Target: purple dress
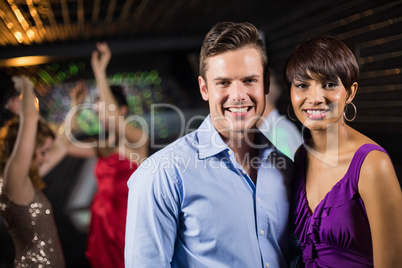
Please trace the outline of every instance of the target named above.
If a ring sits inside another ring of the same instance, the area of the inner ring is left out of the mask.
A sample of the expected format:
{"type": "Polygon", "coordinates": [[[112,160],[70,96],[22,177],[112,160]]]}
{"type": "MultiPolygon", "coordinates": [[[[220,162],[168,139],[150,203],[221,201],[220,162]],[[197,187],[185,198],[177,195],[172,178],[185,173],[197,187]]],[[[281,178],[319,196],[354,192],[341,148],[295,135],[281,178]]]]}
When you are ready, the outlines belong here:
{"type": "Polygon", "coordinates": [[[296,160],[298,173],[294,198],[295,206],[293,210],[294,216],[295,232],[299,239],[302,252],[302,262],[305,267],[373,267],[373,261],[372,242],[370,228],[364,205],[358,191],[358,184],[360,169],[363,162],[368,153],[373,150],[386,151],[382,148],[373,144],[364,144],[355,153],[347,172],[341,180],[337,182],[318,205],[315,209],[313,213],[310,212],[306,196],[305,179],[306,157],[307,152],[303,145],[300,147],[300,151],[296,160]]]}

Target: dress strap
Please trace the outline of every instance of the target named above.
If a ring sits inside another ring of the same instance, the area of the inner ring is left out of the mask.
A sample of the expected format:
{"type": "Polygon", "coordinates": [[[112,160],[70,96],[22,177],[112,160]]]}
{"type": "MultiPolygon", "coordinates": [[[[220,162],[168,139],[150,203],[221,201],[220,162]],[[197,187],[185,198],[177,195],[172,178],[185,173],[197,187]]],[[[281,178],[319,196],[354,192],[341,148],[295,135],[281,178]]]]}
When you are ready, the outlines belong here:
{"type": "Polygon", "coordinates": [[[357,183],[359,178],[361,166],[365,159],[368,154],[369,153],[374,150],[377,150],[382,152],[387,153],[383,148],[378,145],[372,144],[364,144],[356,151],[349,167],[347,173],[348,174],[354,178],[355,182],[356,183],[357,183]]]}

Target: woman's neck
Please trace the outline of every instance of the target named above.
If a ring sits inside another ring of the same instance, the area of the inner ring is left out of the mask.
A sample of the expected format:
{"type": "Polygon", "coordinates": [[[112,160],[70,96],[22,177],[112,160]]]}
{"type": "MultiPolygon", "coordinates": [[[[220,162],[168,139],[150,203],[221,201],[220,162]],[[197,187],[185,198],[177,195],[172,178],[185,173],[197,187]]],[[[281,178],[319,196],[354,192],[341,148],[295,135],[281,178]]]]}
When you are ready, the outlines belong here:
{"type": "Polygon", "coordinates": [[[337,165],[338,160],[339,158],[340,150],[345,147],[345,146],[350,139],[351,133],[351,128],[343,122],[329,126],[324,130],[315,130],[311,131],[312,138],[308,150],[311,154],[319,159],[321,159],[331,165],[337,165]]]}

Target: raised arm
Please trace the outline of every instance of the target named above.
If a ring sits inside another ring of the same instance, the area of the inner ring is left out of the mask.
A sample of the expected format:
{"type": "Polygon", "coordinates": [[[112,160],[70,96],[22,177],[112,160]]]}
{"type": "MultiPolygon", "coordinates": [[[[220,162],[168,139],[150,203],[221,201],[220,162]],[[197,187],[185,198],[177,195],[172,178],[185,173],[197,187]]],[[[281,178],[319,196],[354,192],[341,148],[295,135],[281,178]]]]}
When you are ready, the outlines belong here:
{"type": "MultiPolygon", "coordinates": [[[[106,43],[96,43],[97,50],[93,51],[91,59],[91,63],[99,93],[99,99],[100,103],[104,102],[105,108],[105,120],[109,120],[109,116],[119,116],[118,104],[114,97],[107,80],[107,75],[106,70],[111,57],[111,51],[106,43]]],[[[116,124],[119,122],[115,119],[116,124]]]]}
{"type": "Polygon", "coordinates": [[[34,87],[30,80],[26,77],[13,77],[14,84],[17,91],[21,92],[22,96],[19,127],[16,141],[9,159],[8,160],[5,167],[3,176],[4,182],[4,191],[14,203],[23,204],[32,201],[34,194],[34,187],[28,176],[33,157],[36,144],[35,143],[39,117],[38,106],[34,91],[34,87]]]}
{"type": "Polygon", "coordinates": [[[77,82],[75,87],[71,89],[69,93],[71,101],[71,108],[69,112],[66,117],[64,124],[60,127],[58,136],[55,142],[54,150],[52,150],[51,154],[60,155],[64,149],[64,154],[67,154],[71,156],[80,158],[97,157],[96,142],[90,142],[80,141],[76,139],[75,133],[79,131],[79,126],[77,120],[78,114],[80,113],[86,94],[86,90],[87,86],[84,80],[82,80],[77,82]]]}
{"type": "Polygon", "coordinates": [[[362,165],[359,182],[359,190],[366,209],[371,231],[373,247],[373,253],[374,267],[378,268],[383,267],[399,267],[402,262],[402,194],[400,186],[391,161],[387,154],[379,151],[373,151],[368,154],[362,165]]]}
{"type": "MultiPolygon", "coordinates": [[[[113,126],[109,125],[109,127],[114,127],[116,131],[120,136],[124,135],[125,139],[132,147],[140,157],[140,159],[145,159],[148,154],[148,136],[142,129],[133,127],[127,125],[119,109],[125,109],[119,106],[112,92],[108,83],[106,70],[111,57],[111,51],[106,43],[97,43],[97,49],[92,54],[91,62],[98,89],[99,90],[100,104],[103,103],[105,108],[105,120],[110,120],[110,122],[115,122],[113,126]]],[[[109,131],[110,137],[113,137],[113,132],[109,131]]],[[[118,142],[121,146],[122,143],[118,142]]]]}

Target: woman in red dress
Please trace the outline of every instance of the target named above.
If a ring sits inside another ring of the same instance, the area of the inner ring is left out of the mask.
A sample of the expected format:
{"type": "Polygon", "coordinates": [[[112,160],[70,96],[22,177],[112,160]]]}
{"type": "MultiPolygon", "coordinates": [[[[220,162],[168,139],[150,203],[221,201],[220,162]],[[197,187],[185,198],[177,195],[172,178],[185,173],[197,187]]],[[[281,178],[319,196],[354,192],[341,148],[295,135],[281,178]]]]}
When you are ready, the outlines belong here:
{"type": "MultiPolygon", "coordinates": [[[[127,183],[128,179],[148,153],[148,136],[143,130],[127,125],[124,118],[128,111],[128,106],[121,87],[115,86],[110,87],[107,81],[106,69],[111,57],[111,51],[106,43],[98,43],[97,48],[92,55],[91,63],[99,93],[98,110],[98,116],[104,128],[108,130],[108,136],[106,140],[100,140],[96,141],[97,146],[84,146],[92,148],[83,148],[82,143],[68,142],[68,154],[77,157],[98,157],[95,171],[98,189],[91,204],[91,218],[86,255],[91,266],[97,268],[124,267],[124,243],[128,192],[127,183]]],[[[72,107],[80,103],[84,96],[85,89],[79,86],[72,91],[72,107]]]]}

